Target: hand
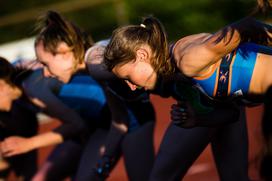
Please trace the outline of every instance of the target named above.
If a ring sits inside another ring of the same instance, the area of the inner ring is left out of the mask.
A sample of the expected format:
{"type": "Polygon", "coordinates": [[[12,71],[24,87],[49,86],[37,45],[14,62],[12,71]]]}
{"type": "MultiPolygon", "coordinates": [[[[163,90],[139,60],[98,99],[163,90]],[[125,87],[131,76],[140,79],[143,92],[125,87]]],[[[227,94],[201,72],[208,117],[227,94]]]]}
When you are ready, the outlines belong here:
{"type": "Polygon", "coordinates": [[[182,102],[178,102],[177,104],[173,104],[171,107],[171,119],[175,125],[180,126],[178,127],[189,128],[196,126],[196,115],[192,107],[188,101],[184,101],[182,102]]]}
{"type": "Polygon", "coordinates": [[[113,166],[115,162],[115,159],[108,156],[102,156],[102,157],[98,162],[94,171],[95,171],[96,178],[100,180],[100,179],[104,180],[105,179],[109,176],[110,172],[111,171],[113,166]]]}
{"type": "Polygon", "coordinates": [[[29,138],[25,138],[17,136],[13,136],[6,138],[3,142],[2,141],[0,146],[1,150],[1,154],[2,153],[4,157],[9,157],[20,154],[28,152],[32,150],[33,148],[31,142],[29,138]]]}

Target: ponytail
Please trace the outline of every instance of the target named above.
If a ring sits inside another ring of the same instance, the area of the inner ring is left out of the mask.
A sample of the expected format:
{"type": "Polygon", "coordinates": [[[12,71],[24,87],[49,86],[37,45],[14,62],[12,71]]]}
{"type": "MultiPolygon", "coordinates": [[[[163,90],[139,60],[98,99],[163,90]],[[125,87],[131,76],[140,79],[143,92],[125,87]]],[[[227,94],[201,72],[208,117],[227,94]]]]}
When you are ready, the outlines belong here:
{"type": "Polygon", "coordinates": [[[54,54],[58,53],[56,51],[57,47],[60,42],[64,42],[70,47],[73,52],[75,57],[79,62],[76,63],[81,63],[84,59],[85,51],[93,44],[92,40],[88,37],[86,33],[82,32],[79,28],[72,23],[63,18],[61,15],[56,12],[52,11],[48,11],[45,15],[38,19],[36,30],[40,32],[39,33],[36,39],[35,45],[41,41],[42,41],[43,44],[46,50],[54,54]]]}
{"type": "Polygon", "coordinates": [[[160,74],[168,74],[174,72],[173,67],[170,61],[169,51],[167,35],[165,30],[163,26],[159,20],[153,17],[147,17],[143,19],[142,24],[146,26],[146,28],[150,30],[150,37],[148,43],[153,51],[154,53],[154,60],[151,62],[156,72],[160,74]]]}
{"type": "Polygon", "coordinates": [[[136,59],[136,51],[141,45],[145,44],[149,45],[152,51],[152,55],[151,64],[156,72],[162,74],[168,74],[174,72],[173,66],[171,65],[168,46],[167,37],[166,33],[162,25],[159,20],[153,17],[148,17],[143,19],[142,23],[138,25],[131,25],[123,27],[116,29],[113,33],[110,41],[105,51],[104,57],[106,66],[111,71],[115,66],[125,64],[132,60],[136,59]]]}

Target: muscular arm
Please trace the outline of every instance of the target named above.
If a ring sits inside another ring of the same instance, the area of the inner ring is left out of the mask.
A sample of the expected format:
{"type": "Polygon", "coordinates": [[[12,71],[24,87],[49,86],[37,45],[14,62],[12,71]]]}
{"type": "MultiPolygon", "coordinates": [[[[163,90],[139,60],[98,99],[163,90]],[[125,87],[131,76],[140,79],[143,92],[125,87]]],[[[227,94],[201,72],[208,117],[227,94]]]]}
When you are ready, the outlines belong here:
{"type": "Polygon", "coordinates": [[[216,63],[221,60],[221,58],[237,48],[238,45],[243,42],[250,42],[268,46],[272,46],[272,26],[265,24],[250,17],[248,17],[225,27],[213,34],[200,37],[197,39],[188,43],[186,47],[182,47],[182,44],[177,46],[177,51],[175,52],[175,56],[177,59],[177,64],[180,70],[186,75],[191,77],[198,76],[203,71],[207,70],[211,65],[216,63]]]}

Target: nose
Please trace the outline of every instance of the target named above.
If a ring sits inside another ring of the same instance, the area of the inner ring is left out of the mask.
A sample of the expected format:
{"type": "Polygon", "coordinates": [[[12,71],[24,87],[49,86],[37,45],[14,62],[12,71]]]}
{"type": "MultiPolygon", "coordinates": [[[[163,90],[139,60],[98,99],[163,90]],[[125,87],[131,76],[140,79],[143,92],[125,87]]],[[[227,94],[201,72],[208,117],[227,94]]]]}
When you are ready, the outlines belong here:
{"type": "Polygon", "coordinates": [[[125,81],[132,91],[135,91],[137,89],[137,85],[133,84],[130,82],[126,80],[127,81],[125,81]]]}

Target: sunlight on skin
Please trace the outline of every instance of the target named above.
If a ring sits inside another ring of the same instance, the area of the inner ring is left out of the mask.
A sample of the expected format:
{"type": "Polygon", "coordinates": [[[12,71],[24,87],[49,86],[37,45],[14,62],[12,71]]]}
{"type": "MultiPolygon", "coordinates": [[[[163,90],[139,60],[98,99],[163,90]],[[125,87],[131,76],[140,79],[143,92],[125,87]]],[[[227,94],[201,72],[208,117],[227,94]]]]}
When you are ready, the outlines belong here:
{"type": "Polygon", "coordinates": [[[65,83],[69,81],[71,77],[77,70],[85,68],[85,64],[83,60],[82,63],[78,64],[79,60],[75,60],[74,53],[71,49],[67,44],[63,42],[59,43],[56,49],[56,52],[53,53],[46,50],[42,42],[37,43],[37,44],[35,48],[36,54],[38,61],[44,65],[44,75],[47,77],[53,77],[65,83]]]}

